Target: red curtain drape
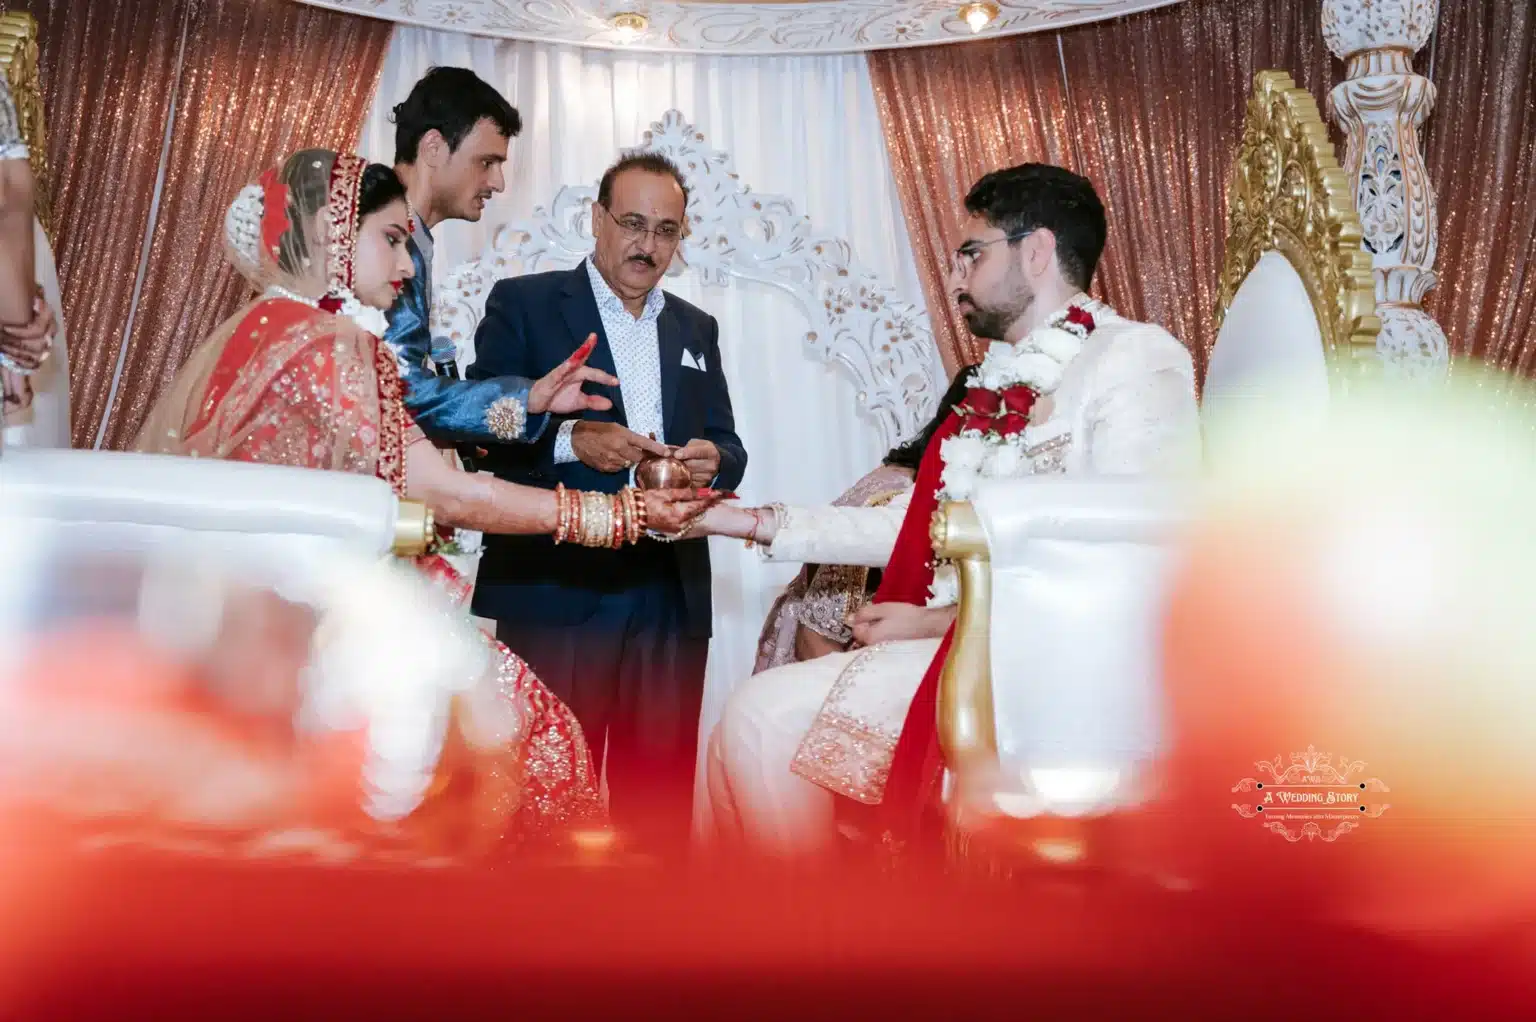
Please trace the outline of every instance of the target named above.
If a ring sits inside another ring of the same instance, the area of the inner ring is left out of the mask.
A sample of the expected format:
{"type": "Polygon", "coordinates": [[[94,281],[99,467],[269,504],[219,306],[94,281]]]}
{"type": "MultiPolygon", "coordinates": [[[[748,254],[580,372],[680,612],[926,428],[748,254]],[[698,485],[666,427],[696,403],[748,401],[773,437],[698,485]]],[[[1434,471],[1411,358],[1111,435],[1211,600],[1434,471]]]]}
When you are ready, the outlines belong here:
{"type": "MultiPolygon", "coordinates": [[[[970,339],[943,290],[942,276],[966,188],[985,171],[1029,160],[1064,164],[1093,178],[1109,210],[1111,234],[1096,290],[1128,316],[1162,323],[1186,341],[1202,366],[1214,337],[1213,314],[1225,229],[1226,178],[1255,71],[1285,69],[1326,108],[1326,94],[1345,74],[1321,38],[1321,0],[1187,0],[1173,7],[1052,33],[941,47],[872,53],[869,63],[894,169],[941,353],[950,369],[975,356],[970,339]]],[[[1529,0],[1456,3],[1442,1],[1435,41],[1417,60],[1440,90],[1424,143],[1440,215],[1439,286],[1426,304],[1442,323],[1456,355],[1485,354],[1495,363],[1529,373],[1536,362],[1536,27],[1529,0]]]]}

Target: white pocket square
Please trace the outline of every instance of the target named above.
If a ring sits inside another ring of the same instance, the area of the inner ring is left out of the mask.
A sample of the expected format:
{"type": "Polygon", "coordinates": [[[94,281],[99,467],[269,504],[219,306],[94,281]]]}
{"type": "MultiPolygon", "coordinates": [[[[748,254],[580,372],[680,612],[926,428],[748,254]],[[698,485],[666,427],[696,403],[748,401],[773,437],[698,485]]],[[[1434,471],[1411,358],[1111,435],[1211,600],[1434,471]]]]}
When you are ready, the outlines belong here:
{"type": "Polygon", "coordinates": [[[705,358],[702,354],[696,355],[685,348],[682,354],[681,364],[702,372],[707,372],[705,358]]]}

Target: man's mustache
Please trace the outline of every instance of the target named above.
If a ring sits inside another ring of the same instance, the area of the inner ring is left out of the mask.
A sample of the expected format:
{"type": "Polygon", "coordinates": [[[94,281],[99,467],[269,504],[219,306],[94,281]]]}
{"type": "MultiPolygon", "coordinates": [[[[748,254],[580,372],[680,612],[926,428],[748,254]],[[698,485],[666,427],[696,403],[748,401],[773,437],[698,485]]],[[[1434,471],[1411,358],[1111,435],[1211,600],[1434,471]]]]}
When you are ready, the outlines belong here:
{"type": "Polygon", "coordinates": [[[643,253],[640,253],[630,257],[628,261],[641,264],[650,268],[654,268],[656,264],[653,258],[643,253]]]}

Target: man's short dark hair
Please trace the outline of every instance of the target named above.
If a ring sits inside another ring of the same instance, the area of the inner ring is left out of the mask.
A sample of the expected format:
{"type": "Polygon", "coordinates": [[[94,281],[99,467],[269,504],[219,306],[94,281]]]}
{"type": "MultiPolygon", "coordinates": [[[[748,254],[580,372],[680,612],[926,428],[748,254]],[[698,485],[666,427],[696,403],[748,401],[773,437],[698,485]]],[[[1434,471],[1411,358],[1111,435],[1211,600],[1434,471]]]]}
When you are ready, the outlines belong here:
{"type": "Polygon", "coordinates": [[[420,141],[428,131],[436,129],[448,144],[450,152],[455,152],[481,120],[490,119],[504,138],[510,139],[520,132],[522,123],[519,113],[499,92],[468,69],[453,67],[433,67],[416,83],[406,100],[392,108],[392,117],[396,126],[396,164],[413,164],[417,159],[420,141]]]}
{"type": "Polygon", "coordinates": [[[597,201],[606,208],[610,208],[611,194],[614,180],[623,172],[634,169],[672,177],[683,192],[685,211],[690,195],[690,190],[680,168],[669,158],[657,152],[644,151],[626,154],[604,172],[600,180],[597,201]]]}
{"type": "Polygon", "coordinates": [[[1104,208],[1091,182],[1085,177],[1053,165],[1029,163],[985,174],[971,189],[965,200],[965,209],[1015,239],[1041,227],[1050,230],[1055,237],[1057,258],[1064,277],[1084,291],[1091,282],[1107,240],[1107,224],[1104,208]]]}

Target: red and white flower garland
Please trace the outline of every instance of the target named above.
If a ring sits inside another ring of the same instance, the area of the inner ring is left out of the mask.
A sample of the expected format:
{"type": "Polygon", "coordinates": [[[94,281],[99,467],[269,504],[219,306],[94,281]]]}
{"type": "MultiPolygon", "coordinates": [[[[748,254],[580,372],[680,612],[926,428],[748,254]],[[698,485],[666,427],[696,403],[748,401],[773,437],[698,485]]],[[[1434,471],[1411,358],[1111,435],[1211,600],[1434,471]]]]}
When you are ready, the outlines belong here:
{"type": "MultiPolygon", "coordinates": [[[[942,471],[939,502],[971,500],[982,480],[1017,476],[1028,467],[1023,436],[1034,401],[1055,391],[1068,364],[1077,357],[1096,323],[1080,298],[1052,316],[1017,344],[993,343],[968,382],[969,389],[957,412],[965,420],[959,432],[943,440],[941,447],[942,471]]],[[[942,563],[936,566],[928,603],[929,607],[951,606],[959,600],[958,578],[953,564],[942,563]]]]}

